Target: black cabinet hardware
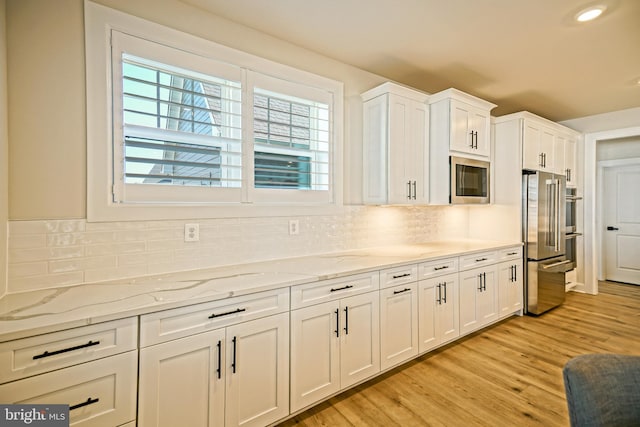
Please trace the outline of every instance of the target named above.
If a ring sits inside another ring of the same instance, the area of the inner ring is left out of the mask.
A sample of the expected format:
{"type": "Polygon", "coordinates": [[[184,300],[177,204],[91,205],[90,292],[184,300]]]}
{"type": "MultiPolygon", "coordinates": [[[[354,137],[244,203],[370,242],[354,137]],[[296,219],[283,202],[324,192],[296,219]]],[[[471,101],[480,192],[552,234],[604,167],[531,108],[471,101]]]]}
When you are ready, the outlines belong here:
{"type": "Polygon", "coordinates": [[[53,356],[60,354],[77,350],[94,346],[99,345],[101,341],[94,341],[90,340],[88,343],[59,350],[48,352],[50,351],[45,351],[41,354],[36,355],[31,359],[35,360],[53,356]]]}
{"type": "Polygon", "coordinates": [[[411,181],[408,181],[407,184],[407,197],[410,201],[411,199],[411,181]]]}
{"type": "Polygon", "coordinates": [[[232,340],[233,346],[232,365],[232,373],[236,373],[236,362],[237,342],[237,338],[235,335],[232,340]]]}
{"type": "Polygon", "coordinates": [[[213,314],[208,317],[210,319],[225,316],[242,312],[246,311],[246,309],[244,308],[238,308],[238,309],[231,311],[218,314],[213,314]]]}
{"type": "Polygon", "coordinates": [[[439,282],[437,286],[438,290],[438,297],[436,301],[440,305],[442,304],[441,291],[441,285],[439,282]]]}
{"type": "Polygon", "coordinates": [[[519,253],[517,252],[511,252],[507,253],[508,256],[515,255],[519,253]]]}
{"type": "Polygon", "coordinates": [[[221,357],[222,356],[221,351],[222,344],[220,340],[219,340],[217,344],[218,365],[216,371],[218,379],[222,378],[221,377],[221,366],[222,362],[221,357]]]}
{"type": "Polygon", "coordinates": [[[413,185],[412,183],[413,189],[413,200],[416,200],[417,196],[417,181],[413,181],[413,185]]]}
{"type": "Polygon", "coordinates": [[[335,334],[336,332],[336,337],[339,337],[340,335],[339,331],[340,331],[339,321],[340,321],[339,309],[337,309],[335,310],[336,320],[336,327],[335,334]]]}
{"type": "Polygon", "coordinates": [[[434,267],[434,271],[437,271],[449,268],[450,267],[446,265],[444,266],[438,267],[434,267]]]}
{"type": "Polygon", "coordinates": [[[443,289],[444,289],[444,293],[443,302],[445,305],[447,302],[447,284],[445,281],[442,285],[443,289]]]}
{"type": "Polygon", "coordinates": [[[484,257],[484,258],[477,259],[474,261],[479,262],[486,261],[488,258],[484,257]]]}
{"type": "Polygon", "coordinates": [[[409,288],[404,288],[406,289],[394,291],[393,293],[394,295],[404,293],[412,290],[409,288]]]}
{"type": "Polygon", "coordinates": [[[607,226],[607,230],[610,231],[617,231],[620,229],[617,227],[611,226],[607,226]]]}
{"type": "Polygon", "coordinates": [[[346,285],[346,286],[338,288],[332,288],[331,287],[330,292],[334,292],[349,289],[355,287],[352,285],[346,285]]]}
{"type": "Polygon", "coordinates": [[[481,293],[483,289],[482,284],[483,277],[483,273],[481,273],[478,275],[479,279],[479,287],[478,289],[481,293]]]}
{"type": "Polygon", "coordinates": [[[344,330],[346,335],[348,335],[348,306],[344,308],[345,314],[345,326],[344,330]]]}
{"type": "Polygon", "coordinates": [[[483,290],[486,291],[486,272],[481,273],[483,274],[483,290]]]}
{"type": "Polygon", "coordinates": [[[87,400],[81,403],[70,406],[69,409],[70,411],[73,410],[93,404],[99,402],[99,398],[96,398],[94,399],[90,397],[87,400]]]}
{"type": "Polygon", "coordinates": [[[392,278],[395,279],[407,277],[411,276],[411,273],[404,273],[406,274],[397,275],[393,275],[392,278]]]}

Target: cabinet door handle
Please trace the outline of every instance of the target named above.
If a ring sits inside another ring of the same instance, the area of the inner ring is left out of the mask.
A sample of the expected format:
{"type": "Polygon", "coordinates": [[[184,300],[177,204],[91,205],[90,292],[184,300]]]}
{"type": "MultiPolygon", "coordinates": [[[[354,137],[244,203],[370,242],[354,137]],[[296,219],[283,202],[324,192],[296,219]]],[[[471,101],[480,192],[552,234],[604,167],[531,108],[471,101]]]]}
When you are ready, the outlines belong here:
{"type": "Polygon", "coordinates": [[[338,288],[332,288],[331,287],[330,292],[335,292],[343,290],[350,289],[354,287],[353,285],[348,285],[338,288]]]}
{"type": "Polygon", "coordinates": [[[486,272],[484,272],[482,273],[483,277],[483,290],[486,291],[486,272]]]}
{"type": "Polygon", "coordinates": [[[93,404],[99,402],[99,398],[93,398],[89,397],[86,401],[70,406],[69,409],[70,411],[93,404]]]}
{"type": "Polygon", "coordinates": [[[407,198],[410,200],[412,198],[411,193],[411,181],[408,181],[407,184],[407,198]]]}
{"type": "Polygon", "coordinates": [[[483,289],[482,282],[483,278],[483,274],[481,273],[478,275],[479,279],[479,287],[478,289],[481,293],[483,289]]]}
{"type": "Polygon", "coordinates": [[[222,355],[221,350],[222,344],[223,343],[219,340],[217,344],[218,366],[216,370],[218,380],[219,379],[221,378],[221,373],[222,355]]]}
{"type": "Polygon", "coordinates": [[[345,335],[348,335],[348,306],[344,308],[345,314],[345,325],[344,332],[345,330],[345,335]]]}
{"type": "Polygon", "coordinates": [[[405,288],[405,289],[394,291],[393,294],[395,295],[403,293],[410,291],[412,290],[409,288],[405,288]]]}
{"type": "Polygon", "coordinates": [[[547,166],[546,164],[546,153],[543,153],[543,167],[547,168],[545,167],[547,166]]]}
{"type": "Polygon", "coordinates": [[[340,335],[340,328],[339,324],[340,322],[339,309],[336,309],[334,313],[335,313],[336,317],[336,329],[334,332],[336,333],[336,337],[339,337],[340,335]]]}
{"type": "Polygon", "coordinates": [[[231,311],[218,314],[213,314],[208,317],[210,319],[221,317],[233,314],[240,313],[246,311],[246,308],[238,308],[238,309],[231,311]]]}
{"type": "Polygon", "coordinates": [[[544,167],[543,160],[543,153],[540,153],[539,156],[539,165],[540,167],[544,167]]]}
{"type": "Polygon", "coordinates": [[[447,269],[450,267],[447,265],[439,267],[434,267],[434,271],[438,271],[440,270],[447,269]]]}
{"type": "Polygon", "coordinates": [[[517,282],[517,265],[515,265],[513,266],[514,276],[514,282],[517,282]]]}
{"type": "Polygon", "coordinates": [[[416,200],[417,198],[417,181],[413,181],[413,185],[412,183],[413,189],[413,200],[416,200]]]}
{"type": "Polygon", "coordinates": [[[445,305],[447,302],[447,284],[445,281],[442,285],[443,289],[444,289],[444,293],[443,302],[445,305]]]}
{"type": "Polygon", "coordinates": [[[51,351],[45,351],[41,354],[36,355],[31,358],[34,360],[54,356],[60,354],[77,350],[94,346],[99,345],[101,341],[94,341],[90,340],[88,343],[59,350],[51,351]]]}
{"type": "Polygon", "coordinates": [[[236,373],[236,364],[237,342],[237,338],[235,335],[232,340],[233,345],[232,364],[232,373],[236,373]]]}
{"type": "Polygon", "coordinates": [[[411,276],[411,273],[404,273],[406,274],[394,275],[393,274],[392,279],[395,279],[407,277],[411,276]]]}
{"type": "Polygon", "coordinates": [[[436,301],[440,305],[442,304],[441,291],[441,285],[439,282],[437,286],[438,290],[438,297],[436,301]]]}

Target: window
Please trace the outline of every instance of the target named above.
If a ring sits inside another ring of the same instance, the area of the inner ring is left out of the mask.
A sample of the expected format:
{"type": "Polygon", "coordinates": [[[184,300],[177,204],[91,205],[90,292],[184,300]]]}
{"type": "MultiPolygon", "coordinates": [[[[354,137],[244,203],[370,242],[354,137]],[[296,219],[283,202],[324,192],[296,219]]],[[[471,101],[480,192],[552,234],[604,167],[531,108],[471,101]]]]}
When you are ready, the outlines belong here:
{"type": "Polygon", "coordinates": [[[333,186],[340,171],[342,92],[341,83],[275,63],[87,2],[86,9],[88,168],[88,217],[98,219],[123,219],[132,215],[113,212],[145,212],[146,218],[217,217],[212,208],[234,206],[333,205],[341,193],[333,186]],[[199,212],[183,209],[187,206],[205,208],[199,212]],[[98,47],[111,54],[101,58],[98,47]]]}

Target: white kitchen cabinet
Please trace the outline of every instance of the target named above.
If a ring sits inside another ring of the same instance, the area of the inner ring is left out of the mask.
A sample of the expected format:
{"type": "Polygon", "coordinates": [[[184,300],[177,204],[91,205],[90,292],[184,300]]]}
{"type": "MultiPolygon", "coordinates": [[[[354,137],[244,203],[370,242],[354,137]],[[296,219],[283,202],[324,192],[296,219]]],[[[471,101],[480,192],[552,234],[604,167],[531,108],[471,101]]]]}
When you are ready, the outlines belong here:
{"type": "Polygon", "coordinates": [[[298,309],[291,312],[291,411],[295,412],[345,388],[371,377],[380,371],[379,308],[379,292],[368,292],[298,309]]]}
{"type": "Polygon", "coordinates": [[[412,283],[386,288],[380,290],[380,333],[381,369],[384,370],[417,356],[419,348],[418,319],[418,291],[417,280],[412,283]]]}
{"type": "Polygon", "coordinates": [[[546,126],[537,121],[529,119],[524,119],[523,147],[523,169],[535,170],[549,172],[554,172],[555,135],[554,130],[546,126]]]}
{"type": "Polygon", "coordinates": [[[190,425],[197,426],[255,426],[269,424],[289,415],[289,377],[288,373],[289,353],[289,291],[284,288],[147,314],[140,317],[140,336],[139,425],[156,426],[190,425]]]}
{"type": "Polygon", "coordinates": [[[86,427],[118,426],[136,419],[136,396],[137,352],[135,350],[57,370],[0,385],[0,401],[4,404],[69,404],[70,425],[86,427]]]}
{"type": "Polygon", "coordinates": [[[484,161],[490,161],[491,150],[490,125],[490,111],[497,105],[452,88],[429,96],[429,112],[430,116],[429,133],[429,204],[450,204],[450,156],[466,157],[484,161]]]}
{"type": "Polygon", "coordinates": [[[363,170],[364,202],[371,204],[425,204],[428,199],[428,143],[429,112],[427,105],[428,94],[388,82],[362,94],[363,104],[363,170]]]}
{"type": "Polygon", "coordinates": [[[553,169],[552,172],[559,175],[566,175],[565,156],[565,148],[567,136],[563,134],[556,133],[554,140],[553,169]]]}
{"type": "Polygon", "coordinates": [[[419,353],[426,352],[458,337],[459,332],[458,274],[454,273],[419,281],[419,353]]]}
{"type": "Polygon", "coordinates": [[[146,347],[140,350],[139,421],[142,426],[173,426],[178,425],[201,426],[259,426],[271,423],[289,414],[288,397],[288,353],[289,325],[287,312],[255,320],[146,347]]]}
{"type": "Polygon", "coordinates": [[[496,264],[460,272],[460,334],[463,335],[476,330],[498,319],[499,314],[498,299],[497,274],[497,267],[496,264]]]}
{"type": "Polygon", "coordinates": [[[566,182],[566,186],[572,188],[577,188],[577,147],[576,136],[568,135],[565,140],[564,151],[565,168],[566,182]]]}
{"type": "Polygon", "coordinates": [[[516,260],[502,262],[498,266],[498,282],[499,304],[499,317],[503,318],[518,312],[523,308],[522,300],[523,298],[523,263],[522,259],[514,259],[516,260]]]}

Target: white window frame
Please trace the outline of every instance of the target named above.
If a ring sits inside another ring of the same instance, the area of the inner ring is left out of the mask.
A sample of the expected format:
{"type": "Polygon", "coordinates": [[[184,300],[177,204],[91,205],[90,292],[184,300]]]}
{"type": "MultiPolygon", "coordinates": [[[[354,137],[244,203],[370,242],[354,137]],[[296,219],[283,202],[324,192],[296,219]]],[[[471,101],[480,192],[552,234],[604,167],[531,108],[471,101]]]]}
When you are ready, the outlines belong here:
{"type": "Polygon", "coordinates": [[[85,0],[85,35],[87,103],[87,221],[110,221],[174,219],[327,214],[340,211],[342,199],[343,84],[339,82],[234,49],[85,0]],[[244,180],[238,200],[231,203],[223,197],[213,201],[199,198],[197,192],[185,201],[119,203],[113,201],[114,182],[113,151],[114,139],[112,111],[114,107],[111,44],[110,37],[113,30],[128,35],[178,49],[200,57],[205,61],[211,61],[243,69],[243,131],[242,163],[244,180]],[[270,81],[271,86],[264,89],[276,91],[272,83],[279,81],[286,87],[304,87],[323,96],[330,95],[332,108],[329,191],[301,191],[293,189],[253,189],[253,109],[247,109],[245,100],[250,98],[253,103],[252,81],[270,81]]]}

